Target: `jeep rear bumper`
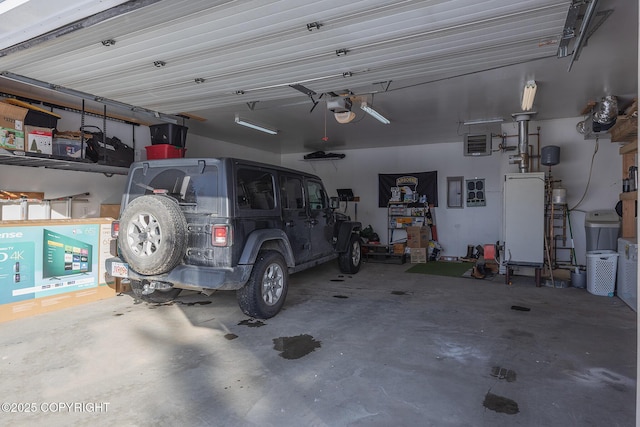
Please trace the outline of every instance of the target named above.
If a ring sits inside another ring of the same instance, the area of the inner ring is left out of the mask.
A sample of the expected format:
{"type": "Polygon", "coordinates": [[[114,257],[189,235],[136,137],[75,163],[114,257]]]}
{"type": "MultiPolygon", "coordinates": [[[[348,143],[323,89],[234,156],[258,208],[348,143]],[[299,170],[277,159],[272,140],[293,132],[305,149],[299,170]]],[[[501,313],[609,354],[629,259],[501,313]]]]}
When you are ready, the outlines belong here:
{"type": "Polygon", "coordinates": [[[171,283],[175,288],[179,288],[195,290],[201,289],[224,290],[236,290],[242,288],[249,278],[253,265],[239,265],[234,268],[204,267],[200,266],[179,265],[172,269],[170,272],[158,275],[142,275],[136,272],[127,266],[126,275],[114,272],[114,266],[127,265],[124,261],[117,257],[105,259],[105,266],[106,274],[115,277],[125,277],[131,280],[144,281],[153,281],[171,283]]]}

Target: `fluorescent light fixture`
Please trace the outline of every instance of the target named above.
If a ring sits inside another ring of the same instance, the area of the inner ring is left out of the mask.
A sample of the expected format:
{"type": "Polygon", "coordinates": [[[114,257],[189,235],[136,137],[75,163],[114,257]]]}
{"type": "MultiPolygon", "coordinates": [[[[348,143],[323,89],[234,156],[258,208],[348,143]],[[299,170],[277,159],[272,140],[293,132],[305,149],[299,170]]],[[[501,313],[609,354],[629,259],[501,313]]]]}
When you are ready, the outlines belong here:
{"type": "Polygon", "coordinates": [[[476,125],[483,124],[496,123],[500,123],[504,121],[504,119],[502,118],[490,118],[486,119],[482,119],[470,120],[463,122],[463,125],[476,125]]]}
{"type": "Polygon", "coordinates": [[[248,121],[240,117],[238,113],[235,116],[235,122],[240,125],[244,126],[273,135],[276,135],[278,132],[278,130],[269,128],[262,125],[259,125],[248,121]]]}
{"type": "Polygon", "coordinates": [[[361,107],[361,109],[384,124],[388,124],[391,122],[390,121],[378,112],[369,106],[366,102],[362,102],[361,107]]]}
{"type": "Polygon", "coordinates": [[[521,106],[523,111],[528,111],[532,109],[536,93],[537,88],[536,81],[531,80],[526,83],[524,88],[522,100],[522,104],[521,106]]]}

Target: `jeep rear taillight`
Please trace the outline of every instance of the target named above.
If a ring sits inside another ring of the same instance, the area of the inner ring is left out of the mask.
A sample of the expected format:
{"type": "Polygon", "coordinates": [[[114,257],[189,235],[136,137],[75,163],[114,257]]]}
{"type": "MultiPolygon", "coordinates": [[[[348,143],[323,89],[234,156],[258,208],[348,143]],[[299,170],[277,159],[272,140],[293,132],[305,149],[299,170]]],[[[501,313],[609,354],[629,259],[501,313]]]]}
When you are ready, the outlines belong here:
{"type": "Polygon", "coordinates": [[[113,238],[117,238],[119,233],[119,221],[113,221],[111,225],[111,237],[113,238]]]}
{"type": "Polygon", "coordinates": [[[231,239],[231,228],[227,225],[214,225],[212,232],[212,245],[220,247],[221,246],[229,246],[231,239]]]}

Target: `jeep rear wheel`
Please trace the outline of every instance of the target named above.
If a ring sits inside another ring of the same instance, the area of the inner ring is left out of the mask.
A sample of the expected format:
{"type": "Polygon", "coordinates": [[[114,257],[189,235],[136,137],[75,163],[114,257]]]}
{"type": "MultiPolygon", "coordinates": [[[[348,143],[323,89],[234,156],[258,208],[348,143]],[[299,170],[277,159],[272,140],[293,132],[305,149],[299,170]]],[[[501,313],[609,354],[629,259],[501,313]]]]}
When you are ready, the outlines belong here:
{"type": "Polygon", "coordinates": [[[281,309],[285,300],[288,288],[288,273],[286,264],[281,254],[274,251],[259,252],[256,262],[253,267],[249,280],[242,288],[237,291],[237,297],[239,306],[244,313],[252,317],[263,319],[267,319],[276,315],[281,309]]]}
{"type": "Polygon", "coordinates": [[[347,251],[341,254],[338,259],[341,272],[349,274],[354,274],[358,272],[360,267],[362,258],[361,253],[361,242],[359,236],[353,233],[350,238],[349,245],[347,251]]]}
{"type": "Polygon", "coordinates": [[[134,199],[125,209],[120,220],[120,232],[118,236],[118,246],[123,258],[133,270],[141,274],[148,275],[162,274],[170,270],[178,264],[184,254],[186,242],[187,226],[186,220],[177,203],[173,200],[164,196],[148,195],[134,199]]]}
{"type": "Polygon", "coordinates": [[[143,301],[154,303],[164,303],[172,301],[181,293],[181,289],[177,288],[173,288],[166,290],[154,290],[149,292],[148,286],[149,286],[148,282],[144,283],[139,281],[135,281],[131,280],[130,285],[133,293],[136,298],[143,301]]]}

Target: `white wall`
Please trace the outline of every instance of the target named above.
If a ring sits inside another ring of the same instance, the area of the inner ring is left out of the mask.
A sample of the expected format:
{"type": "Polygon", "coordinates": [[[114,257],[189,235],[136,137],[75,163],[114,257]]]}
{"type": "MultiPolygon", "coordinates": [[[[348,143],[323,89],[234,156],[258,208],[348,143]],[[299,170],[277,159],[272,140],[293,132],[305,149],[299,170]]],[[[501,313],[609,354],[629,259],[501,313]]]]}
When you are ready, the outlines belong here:
{"type": "MultiPolygon", "coordinates": [[[[386,243],[386,208],[378,208],[378,173],[438,172],[438,207],[434,209],[439,242],[443,247],[443,255],[465,256],[467,245],[481,245],[495,242],[501,239],[502,215],[502,187],[505,173],[519,172],[517,165],[508,163],[509,155],[516,152],[494,152],[491,156],[479,157],[463,157],[462,137],[460,143],[445,143],[360,150],[345,150],[346,157],[340,160],[324,161],[302,161],[303,154],[282,155],[282,165],[315,173],[324,180],[330,195],[336,195],[335,188],[351,187],[360,200],[357,206],[357,218],[366,227],[369,223],[386,243]],[[465,207],[461,209],[446,208],[446,178],[450,176],[462,176],[466,178],[485,178],[487,203],[485,207],[465,207]]],[[[586,141],[574,128],[581,118],[545,121],[541,123],[530,122],[529,134],[537,133],[540,125],[540,141],[542,146],[557,145],[561,147],[561,162],[551,170],[554,179],[560,179],[567,190],[569,207],[573,207],[581,197],[586,185],[595,141],[586,141]]],[[[579,209],[587,211],[597,209],[614,209],[621,186],[621,158],[618,152],[618,144],[613,144],[606,139],[598,143],[599,149],[596,155],[588,193],[579,209]]],[[[575,211],[571,217],[579,264],[585,264],[584,212],[575,211]]],[[[517,145],[517,123],[507,123],[502,130],[505,134],[515,136],[507,138],[506,143],[511,146],[517,145]]],[[[528,142],[537,149],[538,136],[531,135],[528,142]]],[[[349,215],[355,217],[354,204],[349,203],[349,215]]],[[[494,137],[493,146],[496,150],[502,139],[494,137]]]]}
{"type": "Polygon", "coordinates": [[[186,157],[233,157],[273,164],[280,165],[280,155],[273,153],[241,146],[239,145],[206,138],[196,135],[188,135],[186,141],[186,157]]]}
{"type": "MultiPolygon", "coordinates": [[[[541,123],[540,131],[542,146],[551,145],[558,145],[561,150],[559,164],[550,168],[553,180],[562,180],[558,185],[567,189],[567,204],[571,210],[570,217],[578,263],[584,265],[586,261],[586,241],[584,223],[586,212],[605,209],[614,210],[619,199],[619,195],[622,190],[622,157],[619,153],[620,144],[611,142],[610,139],[587,140],[575,130],[575,126],[582,118],[551,120],[541,123]],[[593,157],[593,166],[591,169],[591,161],[593,157]],[[583,196],[583,201],[577,206],[583,196]]],[[[543,167],[544,172],[548,172],[549,167],[543,167]]]]}

